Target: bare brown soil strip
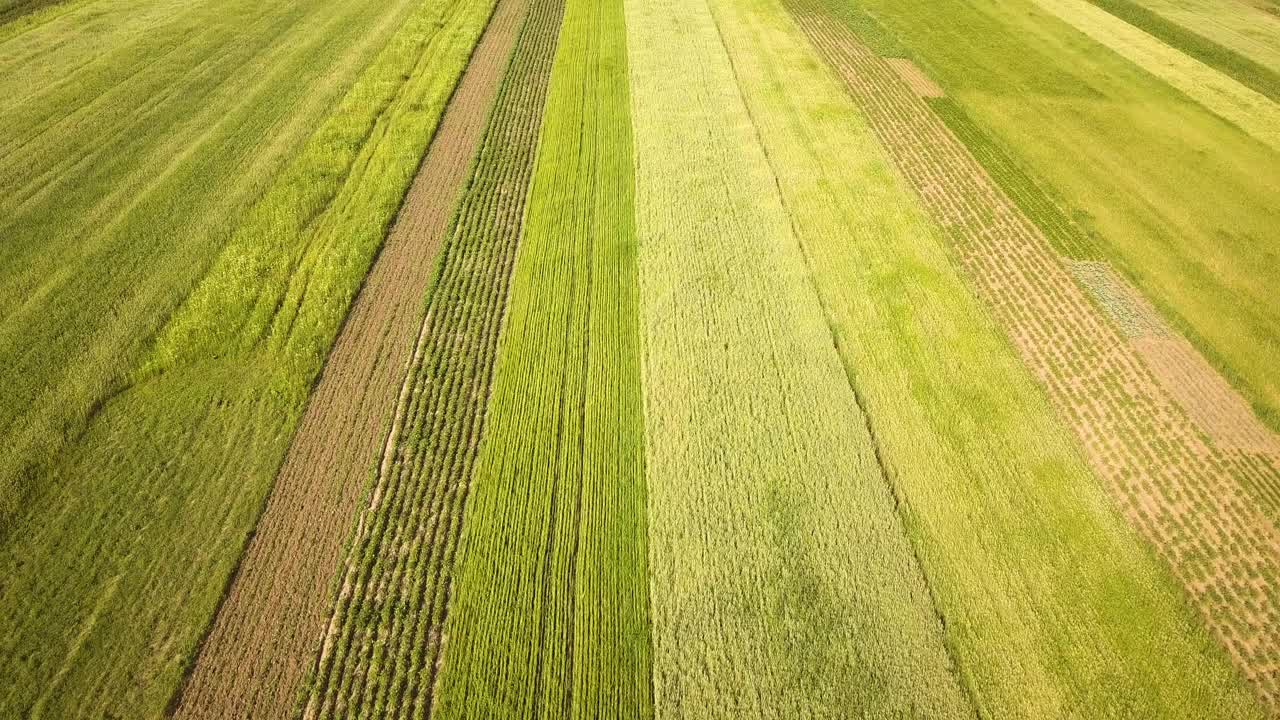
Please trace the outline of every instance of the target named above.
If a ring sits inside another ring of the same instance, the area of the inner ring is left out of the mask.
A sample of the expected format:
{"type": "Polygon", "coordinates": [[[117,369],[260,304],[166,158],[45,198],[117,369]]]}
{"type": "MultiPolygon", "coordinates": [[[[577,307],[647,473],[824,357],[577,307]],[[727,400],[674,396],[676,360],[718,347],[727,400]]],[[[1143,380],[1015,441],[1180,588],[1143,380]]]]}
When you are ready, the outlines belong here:
{"type": "Polygon", "coordinates": [[[945,97],[945,92],[915,64],[912,60],[904,58],[887,58],[885,61],[916,94],[923,98],[936,98],[945,97]]]}
{"type": "Polygon", "coordinates": [[[1133,341],[1139,353],[1165,390],[1214,441],[1219,447],[1271,454],[1280,459],[1280,445],[1274,433],[1264,426],[1236,390],[1226,382],[1184,337],[1140,337],[1133,341]]]}
{"type": "MultiPolygon", "coordinates": [[[[1189,598],[1259,695],[1274,711],[1280,710],[1280,537],[1274,522],[1242,483],[1244,472],[1254,473],[1252,482],[1273,487],[1280,477],[1267,457],[1223,448],[1203,434],[1114,321],[1090,300],[1043,235],[1000,190],[966,148],[884,60],[865,48],[850,31],[801,0],[789,2],[801,27],[841,76],[906,179],[915,187],[928,211],[950,232],[956,253],[975,287],[1082,444],[1089,462],[1125,516],[1155,547],[1187,590],[1189,598]]],[[[1181,400],[1193,406],[1221,400],[1211,386],[1181,400]]],[[[1203,384],[1205,376],[1197,370],[1188,381],[1203,384]]]]}
{"type": "Polygon", "coordinates": [[[395,410],[419,328],[424,297],[456,202],[465,184],[523,13],[523,1],[501,0],[475,49],[378,258],[373,265],[328,358],[262,516],[184,689],[174,715],[181,718],[287,718],[295,706],[299,689],[320,644],[333,595],[331,585],[364,488],[387,439],[387,422],[395,410]]]}
{"type": "Polygon", "coordinates": [[[532,0],[477,161],[473,178],[460,203],[456,225],[445,246],[438,279],[423,322],[409,377],[369,498],[358,521],[356,534],[344,559],[339,590],[315,664],[315,678],[306,698],[304,718],[332,718],[358,712],[371,716],[429,716],[434,705],[451,596],[455,558],[480,441],[519,237],[563,11],[563,0],[532,0]]]}

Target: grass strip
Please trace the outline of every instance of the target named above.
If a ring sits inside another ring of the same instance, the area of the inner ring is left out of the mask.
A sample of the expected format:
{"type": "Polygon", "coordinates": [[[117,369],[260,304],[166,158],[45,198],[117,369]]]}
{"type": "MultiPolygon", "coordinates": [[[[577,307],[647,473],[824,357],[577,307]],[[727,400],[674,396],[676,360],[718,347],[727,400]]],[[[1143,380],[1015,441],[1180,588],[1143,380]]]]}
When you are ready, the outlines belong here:
{"type": "Polygon", "coordinates": [[[651,718],[643,421],[641,411],[635,248],[632,197],[632,144],[623,17],[620,0],[570,0],[566,4],[537,155],[480,449],[466,510],[433,714],[437,717],[574,718],[651,718]]]}
{"type": "Polygon", "coordinates": [[[1151,10],[1132,0],[1088,0],[1093,4],[1130,24],[1143,30],[1171,46],[1232,77],[1275,102],[1280,102],[1280,72],[1264,65],[1232,49],[1223,46],[1151,10]]]}

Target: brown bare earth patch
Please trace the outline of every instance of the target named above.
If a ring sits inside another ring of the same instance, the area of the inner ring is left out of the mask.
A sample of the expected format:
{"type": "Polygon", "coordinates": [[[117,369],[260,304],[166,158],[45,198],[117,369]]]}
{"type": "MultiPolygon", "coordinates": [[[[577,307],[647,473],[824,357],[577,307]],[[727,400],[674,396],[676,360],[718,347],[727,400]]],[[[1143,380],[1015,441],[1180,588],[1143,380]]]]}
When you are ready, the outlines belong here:
{"type": "Polygon", "coordinates": [[[1155,379],[1195,425],[1223,455],[1244,486],[1254,492],[1274,521],[1280,518],[1280,474],[1274,465],[1280,461],[1280,437],[1263,425],[1244,399],[1209,363],[1197,349],[1170,328],[1141,293],[1104,261],[1065,260],[1065,264],[1130,342],[1155,379]]]}
{"type": "Polygon", "coordinates": [[[1143,337],[1133,340],[1134,344],[1159,383],[1218,446],[1248,452],[1269,453],[1280,459],[1280,446],[1274,433],[1264,426],[1236,390],[1225,381],[1188,341],[1180,337],[1143,337]]]}
{"type": "Polygon", "coordinates": [[[906,179],[917,191],[928,211],[949,231],[955,252],[974,286],[1080,442],[1091,465],[1126,518],[1151,542],[1189,593],[1188,597],[1258,694],[1274,712],[1280,708],[1280,535],[1255,490],[1278,485],[1277,464],[1266,455],[1241,453],[1201,431],[1181,406],[1220,402],[1222,385],[1207,383],[1200,367],[1188,374],[1184,356],[1157,359],[1155,366],[1177,365],[1181,377],[1202,387],[1178,399],[1113,319],[1093,302],[1038,228],[1004,194],[965,147],[887,62],[862,45],[852,32],[800,0],[793,1],[796,20],[840,76],[906,179]]]}
{"type": "Polygon", "coordinates": [[[363,491],[388,438],[387,424],[401,397],[421,318],[424,298],[455,204],[464,185],[524,11],[524,0],[500,0],[452,97],[395,222],[334,345],[289,450],[263,514],[182,692],[175,715],[180,718],[286,718],[292,713],[300,686],[323,636],[332,598],[331,585],[363,491]]]}
{"type": "Polygon", "coordinates": [[[897,73],[918,96],[926,98],[936,98],[945,97],[945,92],[915,64],[912,60],[904,58],[888,58],[884,61],[897,73]]]}

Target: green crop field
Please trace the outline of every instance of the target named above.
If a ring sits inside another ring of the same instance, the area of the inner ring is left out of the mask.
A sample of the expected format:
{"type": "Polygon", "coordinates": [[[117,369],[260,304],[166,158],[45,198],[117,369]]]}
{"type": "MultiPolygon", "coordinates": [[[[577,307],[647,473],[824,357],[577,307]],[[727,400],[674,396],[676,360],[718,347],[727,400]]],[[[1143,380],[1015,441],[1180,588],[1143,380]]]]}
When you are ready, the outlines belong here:
{"type": "Polygon", "coordinates": [[[1280,5],[1270,0],[529,0],[0,0],[0,718],[334,718],[745,719],[760,718],[1280,718],[1280,5]]]}

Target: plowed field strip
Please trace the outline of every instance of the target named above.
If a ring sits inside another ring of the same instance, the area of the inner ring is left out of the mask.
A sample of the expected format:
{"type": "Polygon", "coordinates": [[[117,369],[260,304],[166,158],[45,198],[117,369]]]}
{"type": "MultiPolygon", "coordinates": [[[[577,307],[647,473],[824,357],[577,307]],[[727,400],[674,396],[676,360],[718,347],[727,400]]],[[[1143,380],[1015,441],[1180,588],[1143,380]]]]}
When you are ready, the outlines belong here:
{"type": "Polygon", "coordinates": [[[534,0],[530,3],[509,1],[503,12],[519,15],[518,36],[469,185],[460,202],[454,226],[444,249],[396,416],[342,568],[338,591],[315,662],[315,679],[308,693],[304,717],[327,718],[359,713],[382,717],[422,717],[430,714],[442,647],[442,628],[448,614],[454,561],[476,454],[485,421],[485,411],[512,270],[563,8],[561,0],[534,0]]]}
{"type": "Polygon", "coordinates": [[[1210,627],[1259,694],[1273,709],[1280,706],[1280,537],[1274,524],[1241,486],[1236,476],[1240,461],[1207,441],[1163,388],[1134,349],[1077,284],[1040,232],[999,190],[965,148],[894,72],[846,29],[833,22],[816,3],[800,0],[790,3],[800,24],[838,72],[905,176],[917,190],[929,211],[950,230],[958,254],[980,296],[986,301],[1081,442],[1093,467],[1125,514],[1166,559],[1210,627]]]}
{"type": "Polygon", "coordinates": [[[322,630],[334,571],[368,473],[386,439],[387,418],[396,405],[413,348],[424,295],[456,201],[464,185],[513,42],[524,3],[510,0],[499,6],[462,77],[394,225],[334,345],[279,475],[264,513],[181,697],[177,718],[287,716],[322,630]]]}
{"type": "Polygon", "coordinates": [[[913,90],[920,96],[926,98],[940,98],[945,97],[945,92],[922,70],[910,59],[902,58],[891,58],[886,61],[913,90]]]}
{"type": "MultiPolygon", "coordinates": [[[[0,555],[0,676],[0,717],[26,717],[38,701],[48,717],[159,716],[181,685],[262,512],[323,363],[411,184],[448,101],[493,8],[490,0],[400,1],[376,6],[326,0],[304,4],[318,14],[293,26],[213,92],[224,112],[189,139],[195,144],[159,154],[160,164],[120,168],[130,184],[145,189],[82,241],[72,282],[44,316],[76,316],[74,331],[55,320],[24,328],[19,349],[75,347],[75,356],[30,379],[49,384],[20,428],[28,438],[55,423],[48,437],[63,445],[31,479],[42,499],[24,503],[0,555]],[[319,258],[301,315],[281,353],[266,347],[234,348],[210,337],[253,320],[241,301],[269,289],[290,250],[311,240],[295,223],[323,217],[329,252],[319,258]],[[156,332],[175,341],[156,372],[156,332]],[[60,344],[43,346],[33,334],[50,333],[60,344]],[[174,337],[182,326],[197,332],[174,337]]],[[[37,461],[8,442],[0,461],[37,461]]],[[[37,236],[16,235],[36,244],[49,226],[41,222],[37,236]]],[[[235,25],[238,16],[216,17],[210,23],[235,25]]],[[[162,132],[151,140],[166,146],[175,136],[162,132]]],[[[83,219],[75,208],[66,208],[62,220],[83,219]]],[[[197,102],[196,118],[212,111],[197,102]]]]}

